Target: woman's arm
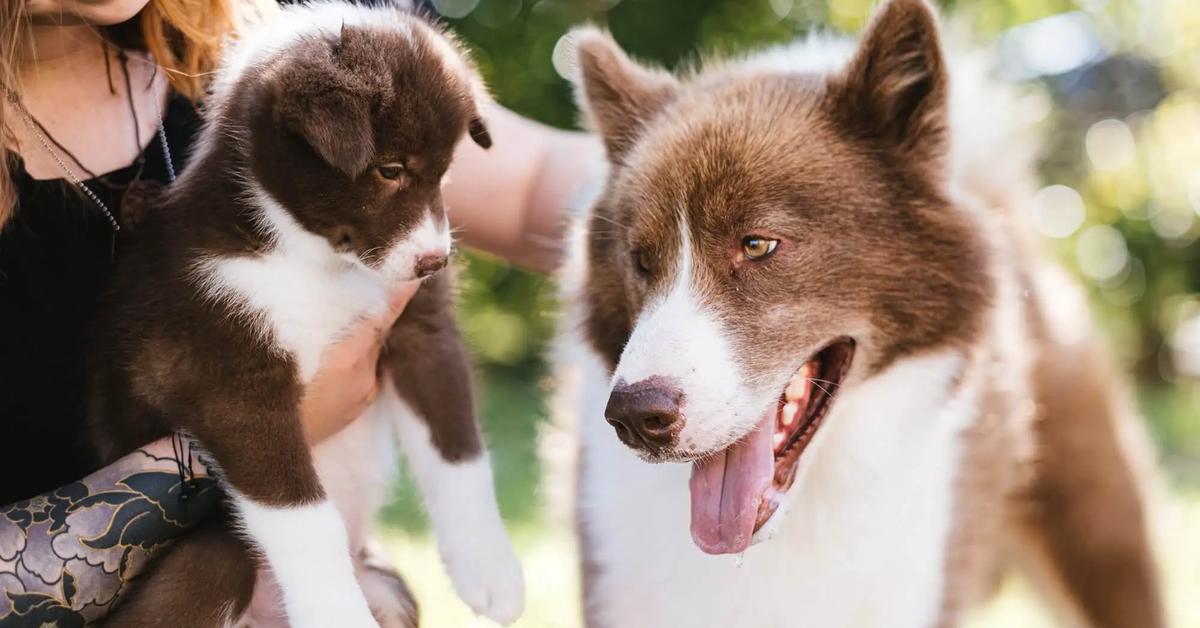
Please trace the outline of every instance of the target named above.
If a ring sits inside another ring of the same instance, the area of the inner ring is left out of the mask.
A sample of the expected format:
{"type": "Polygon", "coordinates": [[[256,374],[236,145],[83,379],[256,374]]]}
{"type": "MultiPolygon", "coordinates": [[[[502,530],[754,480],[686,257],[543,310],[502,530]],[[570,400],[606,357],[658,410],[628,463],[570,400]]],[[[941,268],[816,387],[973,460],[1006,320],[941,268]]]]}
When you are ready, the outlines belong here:
{"type": "Polygon", "coordinates": [[[600,180],[604,149],[595,137],[584,133],[559,130],[521,117],[496,105],[483,112],[495,145],[486,151],[467,141],[461,142],[450,171],[450,180],[444,192],[451,219],[458,227],[466,244],[503,257],[514,263],[544,272],[552,271],[560,260],[568,211],[586,183],[600,180]]]}
{"type": "Polygon", "coordinates": [[[186,451],[180,455],[178,439],[164,439],[150,444],[79,481],[31,499],[0,507],[0,626],[80,625],[104,615],[118,597],[124,584],[142,572],[154,555],[218,508],[220,491],[197,458],[186,451]],[[181,481],[180,460],[191,464],[192,483],[181,481]]]}
{"type": "MultiPolygon", "coordinates": [[[[76,482],[14,505],[0,505],[0,628],[49,625],[72,626],[94,621],[106,614],[126,583],[144,571],[151,557],[218,509],[222,493],[200,460],[181,439],[171,438],[155,442],[76,482]]],[[[360,414],[377,393],[376,363],[383,338],[420,284],[412,281],[394,289],[388,310],[375,319],[366,320],[323,356],[321,368],[307,388],[300,408],[308,440],[314,445],[331,436],[360,414]]]]}

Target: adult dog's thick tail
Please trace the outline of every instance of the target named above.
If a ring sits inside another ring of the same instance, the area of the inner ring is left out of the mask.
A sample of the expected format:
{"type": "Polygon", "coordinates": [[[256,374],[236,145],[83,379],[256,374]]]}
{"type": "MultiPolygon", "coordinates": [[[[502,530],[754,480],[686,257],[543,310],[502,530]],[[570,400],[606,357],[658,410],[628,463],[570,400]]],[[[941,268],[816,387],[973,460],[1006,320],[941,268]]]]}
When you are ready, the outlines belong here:
{"type": "Polygon", "coordinates": [[[1146,492],[1151,464],[1146,437],[1122,381],[1100,342],[1078,332],[1089,329],[1087,306],[1077,286],[1055,266],[1038,261],[1037,244],[1023,220],[1037,180],[1032,167],[1038,146],[1035,134],[1023,119],[1021,96],[1014,87],[988,77],[986,54],[963,52],[952,64],[951,124],[954,128],[951,162],[954,187],[983,204],[1006,228],[1014,252],[1030,262],[1018,264],[1027,284],[1029,333],[1033,342],[1032,386],[1038,412],[1034,426],[1035,454],[1028,487],[1016,500],[1017,532],[1025,565],[1037,586],[1069,623],[1094,628],[1156,628],[1166,625],[1150,538],[1146,492]]]}
{"type": "Polygon", "coordinates": [[[1150,541],[1147,490],[1148,449],[1145,436],[1118,377],[1114,376],[1108,357],[1090,338],[1071,344],[1048,342],[1035,366],[1034,386],[1040,412],[1035,426],[1036,454],[1031,485],[1018,506],[1018,526],[1028,567],[1040,590],[1070,619],[1095,628],[1158,628],[1166,625],[1157,572],[1150,541]]]}

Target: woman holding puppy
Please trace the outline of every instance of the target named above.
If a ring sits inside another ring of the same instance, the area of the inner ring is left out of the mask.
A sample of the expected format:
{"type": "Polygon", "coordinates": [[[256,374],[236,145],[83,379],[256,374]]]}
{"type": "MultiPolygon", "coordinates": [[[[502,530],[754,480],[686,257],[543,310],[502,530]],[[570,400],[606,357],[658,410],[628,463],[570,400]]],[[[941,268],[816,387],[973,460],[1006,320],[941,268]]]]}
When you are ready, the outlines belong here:
{"type": "MultiPolygon", "coordinates": [[[[154,186],[168,182],[184,167],[200,121],[196,108],[223,43],[238,22],[274,8],[236,0],[19,0],[0,4],[0,325],[0,545],[0,626],[79,625],[100,618],[119,597],[122,583],[144,571],[150,555],[218,507],[217,490],[180,438],[153,443],[98,471],[83,438],[86,335],[105,331],[91,328],[98,297],[154,186]],[[189,503],[177,508],[181,485],[188,484],[189,503]]],[[[544,128],[498,108],[485,112],[496,146],[488,156],[469,142],[462,143],[451,176],[470,185],[449,185],[444,193],[468,243],[534,268],[549,269],[555,259],[561,211],[586,173],[579,167],[599,148],[584,136],[544,128]]],[[[382,332],[390,328],[416,286],[398,288],[390,313],[363,324],[324,357],[319,373],[305,393],[302,410],[307,436],[314,444],[337,432],[361,412],[377,392],[376,365],[382,332]]]]}

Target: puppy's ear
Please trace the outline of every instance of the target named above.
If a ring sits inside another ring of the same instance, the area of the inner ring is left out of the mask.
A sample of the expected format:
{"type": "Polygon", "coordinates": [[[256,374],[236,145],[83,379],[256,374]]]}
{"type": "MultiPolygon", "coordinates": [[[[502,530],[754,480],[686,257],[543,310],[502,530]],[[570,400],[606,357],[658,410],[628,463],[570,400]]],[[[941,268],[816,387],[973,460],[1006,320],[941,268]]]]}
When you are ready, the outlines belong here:
{"type": "Polygon", "coordinates": [[[594,28],[585,27],[573,31],[569,37],[575,43],[578,62],[578,74],[574,78],[577,83],[577,99],[592,127],[601,135],[611,161],[619,163],[636,140],[646,123],[674,98],[678,90],[678,82],[665,72],[644,67],[632,61],[621,49],[610,36],[594,28]]]}
{"type": "Polygon", "coordinates": [[[475,143],[482,148],[487,149],[491,148],[493,141],[487,126],[481,117],[476,115],[470,119],[468,126],[468,134],[475,143]]]}
{"type": "Polygon", "coordinates": [[[835,114],[848,122],[852,129],[897,151],[905,158],[939,164],[948,148],[947,109],[948,79],[941,47],[936,14],[926,0],[888,0],[876,13],[862,37],[857,51],[842,77],[842,84],[833,88],[835,114]]]}
{"type": "Polygon", "coordinates": [[[337,62],[338,48],[354,35],[343,30],[342,41],[334,43],[314,41],[301,52],[305,56],[292,71],[276,80],[275,117],[286,129],[302,137],[318,156],[330,165],[352,177],[356,177],[366,169],[374,154],[373,111],[378,97],[379,86],[362,73],[353,73],[337,62]]]}

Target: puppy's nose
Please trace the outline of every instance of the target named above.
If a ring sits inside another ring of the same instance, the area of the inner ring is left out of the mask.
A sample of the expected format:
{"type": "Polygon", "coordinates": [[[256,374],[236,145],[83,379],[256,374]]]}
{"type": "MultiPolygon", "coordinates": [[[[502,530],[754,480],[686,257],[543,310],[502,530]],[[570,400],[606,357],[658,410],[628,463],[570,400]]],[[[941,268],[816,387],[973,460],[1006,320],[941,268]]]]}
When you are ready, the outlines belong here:
{"type": "Polygon", "coordinates": [[[651,378],[631,385],[619,380],[611,394],[605,412],[606,420],[613,426],[619,439],[629,447],[656,453],[674,445],[684,421],[680,411],[684,395],[677,387],[659,378],[651,378]]]}
{"type": "Polygon", "coordinates": [[[433,253],[421,255],[416,261],[414,271],[418,278],[425,278],[443,269],[448,264],[448,256],[444,254],[433,253]]]}

